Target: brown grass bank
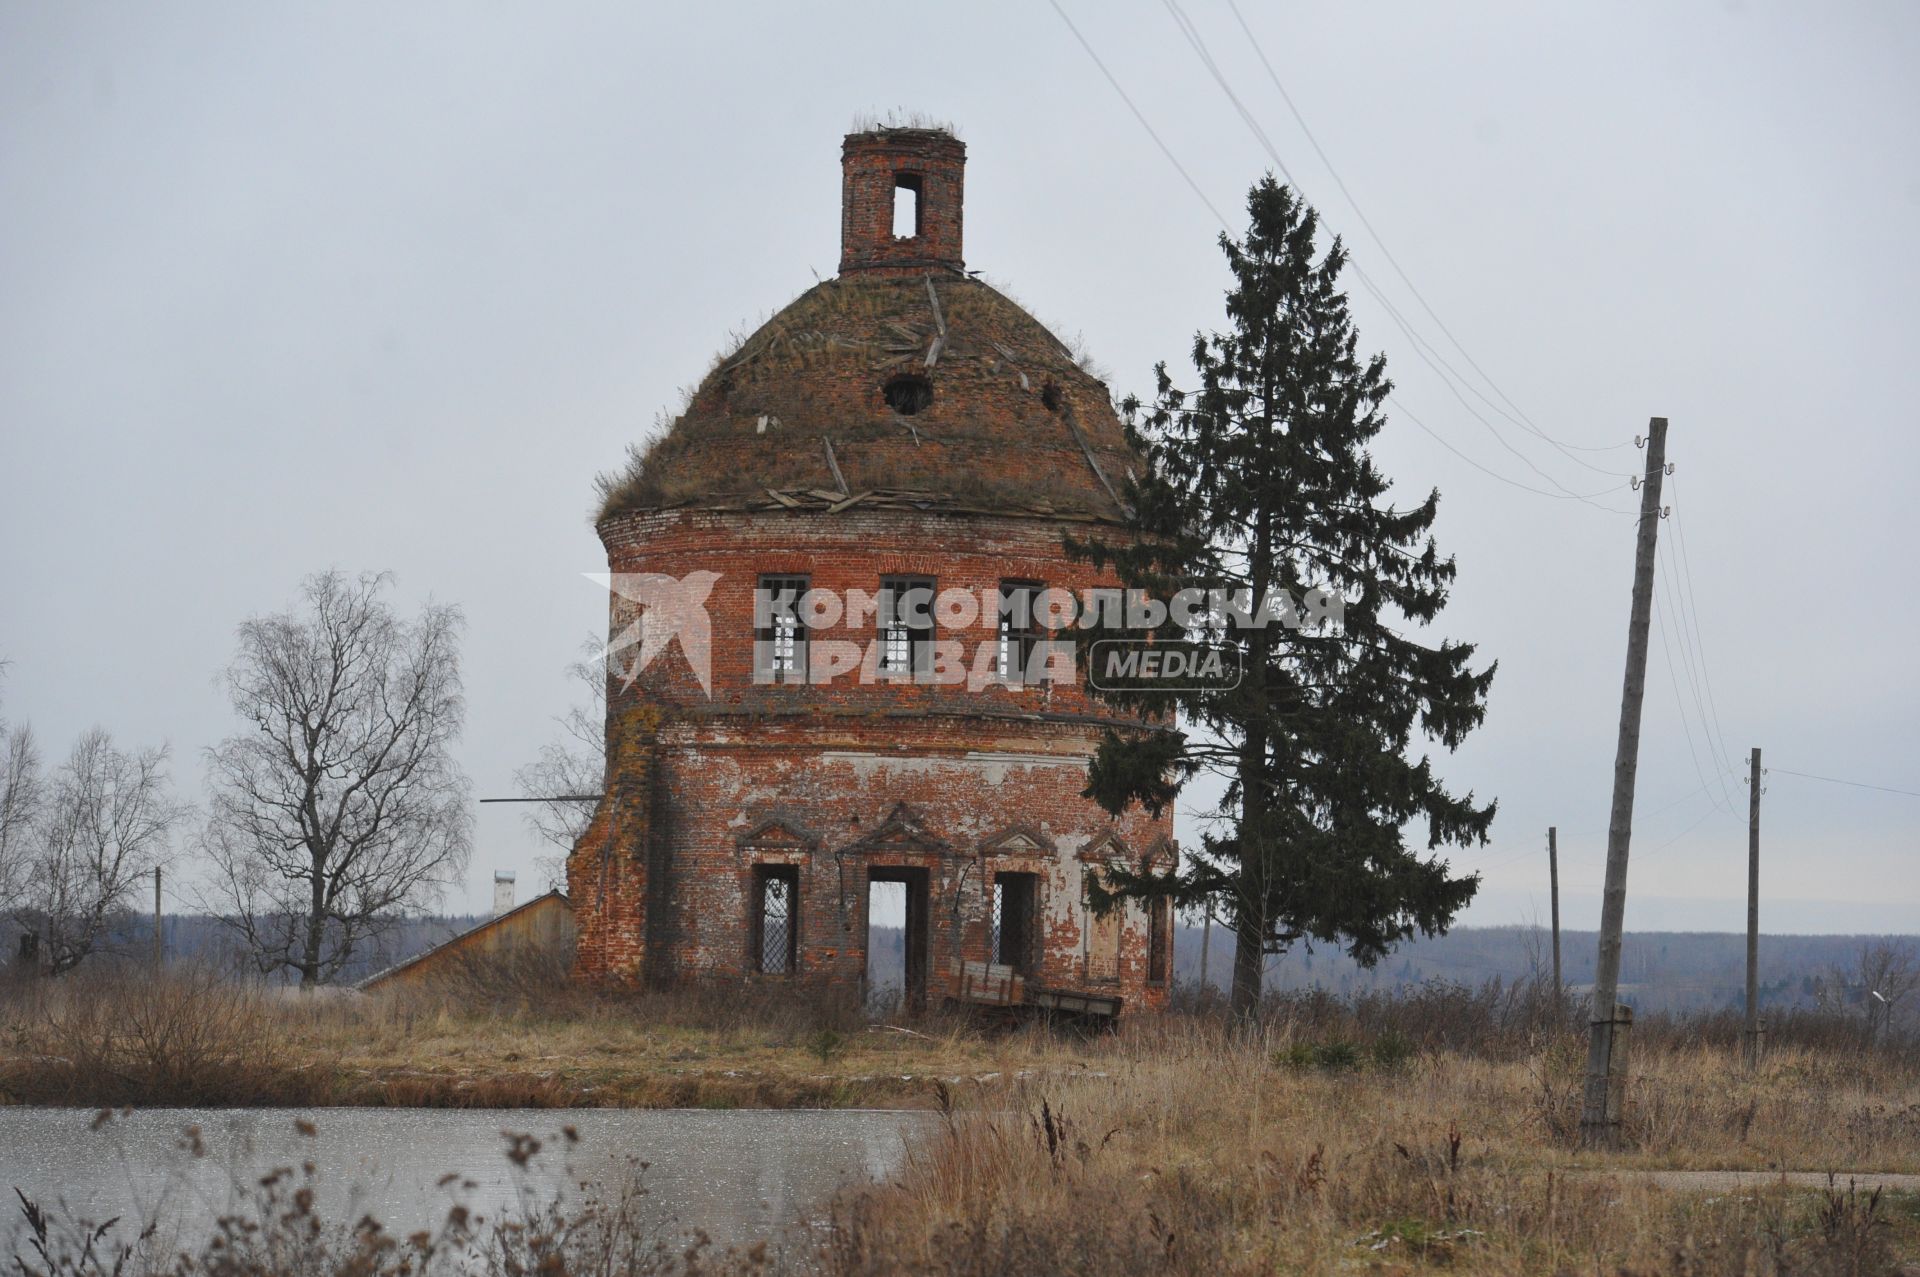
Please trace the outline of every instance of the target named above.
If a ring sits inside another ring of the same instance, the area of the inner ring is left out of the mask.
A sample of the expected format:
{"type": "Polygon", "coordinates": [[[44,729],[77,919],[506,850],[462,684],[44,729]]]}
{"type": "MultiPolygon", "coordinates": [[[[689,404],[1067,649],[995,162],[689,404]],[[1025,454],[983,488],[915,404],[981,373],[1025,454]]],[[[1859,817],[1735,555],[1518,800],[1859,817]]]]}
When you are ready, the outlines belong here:
{"type": "Polygon", "coordinates": [[[849,1274],[1408,1272],[1893,1273],[1920,1254],[1920,1201],[1850,1189],[1843,1175],[1825,1195],[1775,1189],[1713,1194],[1667,1192],[1632,1173],[1651,1166],[1920,1170],[1920,1074],[1910,1057],[1857,1058],[1795,1047],[1779,1050],[1756,1077],[1740,1077],[1725,1049],[1656,1032],[1643,1044],[1630,1104],[1629,1148],[1616,1155],[1581,1153],[1571,1137],[1582,1058],[1572,1037],[1555,1033],[1503,1060],[1354,1039],[1310,1039],[1286,1022],[1244,1038],[1207,1022],[1166,1020],[1115,1040],[1100,1076],[1060,1077],[1019,1089],[998,1112],[951,1112],[941,1133],[918,1149],[900,1181],[854,1194],[841,1204],[826,1255],[832,1271],[849,1274]]]}
{"type": "Polygon", "coordinates": [[[521,970],[427,990],[375,995],[262,989],[185,967],[155,978],[108,971],[0,987],[0,1103],[137,1106],[753,1107],[927,1106],[936,1084],[967,1087],[1047,1065],[1032,1042],[976,1033],[958,1019],[876,1027],[843,1002],[804,999],[774,988],[713,994],[600,993],[521,970]]]}

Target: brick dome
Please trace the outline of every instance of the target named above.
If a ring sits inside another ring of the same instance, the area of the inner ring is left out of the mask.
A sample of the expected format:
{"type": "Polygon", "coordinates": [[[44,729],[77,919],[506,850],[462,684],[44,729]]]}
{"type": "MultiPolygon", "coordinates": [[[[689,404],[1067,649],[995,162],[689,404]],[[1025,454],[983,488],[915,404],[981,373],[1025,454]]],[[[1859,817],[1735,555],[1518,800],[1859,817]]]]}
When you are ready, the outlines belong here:
{"type": "Polygon", "coordinates": [[[1127,474],[1140,463],[1128,447],[1105,385],[1083,368],[1071,350],[1017,303],[965,271],[959,255],[961,144],[943,132],[914,129],[859,133],[846,139],[842,274],[805,292],[717,362],[671,427],[607,485],[600,518],[675,507],[808,508],[845,503],[1108,520],[1118,517],[1127,474]],[[896,237],[887,201],[911,196],[917,203],[914,237],[896,237]]]}

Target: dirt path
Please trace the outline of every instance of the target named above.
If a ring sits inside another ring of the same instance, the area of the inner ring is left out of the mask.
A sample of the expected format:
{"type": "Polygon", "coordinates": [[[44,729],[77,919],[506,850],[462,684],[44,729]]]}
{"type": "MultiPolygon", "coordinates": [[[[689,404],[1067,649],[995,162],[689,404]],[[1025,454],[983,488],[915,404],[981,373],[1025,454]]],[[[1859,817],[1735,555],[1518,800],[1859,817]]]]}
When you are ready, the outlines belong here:
{"type": "MultiPolygon", "coordinates": [[[[1668,1190],[1694,1192],[1724,1192],[1747,1188],[1762,1188],[1783,1185],[1798,1189],[1824,1189],[1829,1185],[1826,1172],[1643,1170],[1578,1170],[1572,1174],[1590,1178],[1612,1176],[1651,1184],[1668,1190]]],[[[1833,1182],[1843,1190],[1851,1179],[1862,1191],[1880,1187],[1891,1191],[1920,1192],[1920,1173],[1841,1172],[1836,1174],[1833,1182]]]]}

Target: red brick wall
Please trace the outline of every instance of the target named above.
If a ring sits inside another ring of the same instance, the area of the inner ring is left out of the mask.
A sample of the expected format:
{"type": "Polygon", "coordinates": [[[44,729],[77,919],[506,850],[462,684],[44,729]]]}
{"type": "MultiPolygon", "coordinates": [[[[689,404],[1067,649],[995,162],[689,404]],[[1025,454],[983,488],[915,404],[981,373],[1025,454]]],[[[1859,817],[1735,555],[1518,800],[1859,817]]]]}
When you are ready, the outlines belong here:
{"type": "MultiPolygon", "coordinates": [[[[1080,793],[1099,732],[1114,717],[1076,684],[985,688],[861,683],[852,676],[825,687],[753,684],[753,593],[761,573],[807,574],[815,589],[875,591],[884,574],[933,575],[938,586],[993,591],[1003,578],[1027,578],[1076,591],[1114,583],[1061,553],[1062,525],[1041,520],[892,511],[772,515],[682,510],[616,520],[602,528],[613,572],[717,573],[706,607],[712,629],[712,698],[705,696],[676,647],[613,700],[617,792],[654,795],[644,824],[624,816],[611,837],[605,810],[570,863],[570,893],[582,918],[581,968],[593,975],[742,978],[750,973],[748,912],[754,863],[791,863],[800,866],[800,976],[853,985],[865,969],[867,872],[874,867],[923,867],[930,877],[929,966],[934,995],[956,959],[987,960],[991,873],[1004,869],[1041,874],[1042,984],[1121,993],[1131,1005],[1158,1005],[1165,990],[1147,983],[1147,917],[1129,905],[1120,920],[1120,963],[1112,978],[1087,961],[1091,927],[1083,895],[1087,865],[1110,857],[1138,867],[1146,855],[1171,852],[1171,812],[1154,821],[1136,810],[1114,821],[1080,793]],[[609,847],[614,857],[609,888],[599,885],[609,847]],[[874,842],[897,812],[896,838],[874,842]]],[[[973,649],[996,638],[996,618],[985,611],[970,628],[938,632],[973,649]]],[[[872,629],[843,624],[813,636],[870,642],[872,629]]]]}
{"type": "Polygon", "coordinates": [[[874,269],[918,273],[930,267],[961,268],[963,174],[966,146],[950,135],[937,130],[889,129],[847,136],[843,144],[843,203],[841,272],[874,269]],[[896,240],[893,233],[893,211],[897,179],[905,174],[920,183],[919,235],[896,240]]]}

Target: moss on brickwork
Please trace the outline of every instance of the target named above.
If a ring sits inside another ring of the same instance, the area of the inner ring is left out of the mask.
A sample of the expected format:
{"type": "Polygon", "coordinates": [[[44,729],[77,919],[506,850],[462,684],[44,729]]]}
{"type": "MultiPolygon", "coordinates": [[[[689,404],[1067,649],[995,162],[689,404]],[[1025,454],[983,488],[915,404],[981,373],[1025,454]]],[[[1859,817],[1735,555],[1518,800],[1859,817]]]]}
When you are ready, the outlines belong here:
{"type": "Polygon", "coordinates": [[[906,490],[918,493],[928,508],[955,506],[1113,518],[1120,512],[1108,488],[1118,489],[1136,461],[1103,384],[1083,368],[1070,349],[1012,300],[978,279],[938,272],[906,276],[853,274],[817,285],[773,318],[713,368],[667,431],[601,482],[600,523],[645,510],[763,497],[767,489],[836,492],[906,490]],[[888,386],[904,377],[924,384],[925,404],[888,386]]]}

